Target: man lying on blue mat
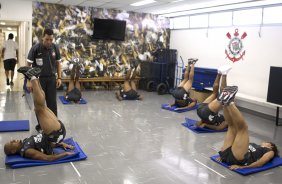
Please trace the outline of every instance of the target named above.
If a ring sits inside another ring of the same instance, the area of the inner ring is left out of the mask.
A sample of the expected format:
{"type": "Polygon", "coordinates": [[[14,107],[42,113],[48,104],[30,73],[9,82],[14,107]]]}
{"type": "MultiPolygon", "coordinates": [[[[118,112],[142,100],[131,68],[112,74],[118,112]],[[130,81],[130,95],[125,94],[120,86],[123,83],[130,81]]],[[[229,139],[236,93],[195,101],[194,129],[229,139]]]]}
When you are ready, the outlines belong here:
{"type": "Polygon", "coordinates": [[[226,134],[223,146],[219,152],[220,158],[219,156],[218,161],[224,162],[232,166],[228,167],[232,170],[242,168],[253,168],[262,166],[272,160],[276,156],[278,156],[278,152],[277,148],[275,144],[271,142],[264,142],[259,145],[253,143],[249,143],[249,139],[248,126],[239,110],[237,108],[234,102],[235,95],[238,90],[238,86],[226,86],[220,94],[218,99],[224,106],[224,115],[228,123],[228,130],[226,134]]]}
{"type": "Polygon", "coordinates": [[[57,146],[62,146],[65,148],[72,148],[72,146],[67,145],[64,143],[62,143],[63,139],[65,138],[66,132],[64,125],[61,121],[57,119],[56,115],[46,106],[45,101],[45,96],[44,92],[41,87],[38,77],[41,71],[41,69],[37,67],[32,68],[28,67],[22,67],[18,69],[18,72],[23,74],[29,80],[30,80],[33,88],[32,95],[33,93],[34,106],[35,112],[38,120],[43,132],[37,135],[32,136],[22,141],[13,140],[5,144],[4,150],[7,155],[19,153],[23,156],[30,158],[44,160],[54,160],[62,157],[68,154],[73,154],[71,153],[67,153],[56,155],[52,155],[52,147],[57,146]]]}
{"type": "Polygon", "coordinates": [[[64,96],[66,100],[71,101],[73,101],[75,103],[79,103],[82,96],[81,91],[79,79],[81,72],[81,65],[78,61],[73,64],[69,65],[73,68],[70,68],[71,70],[70,80],[68,86],[67,90],[64,96]]]}
{"type": "Polygon", "coordinates": [[[43,132],[45,134],[49,137],[49,141],[55,143],[57,143],[62,142],[66,134],[66,131],[64,125],[48,107],[46,106],[45,101],[45,96],[44,92],[41,87],[38,77],[41,71],[42,70],[38,67],[22,67],[18,69],[18,72],[24,74],[25,77],[29,80],[30,80],[33,88],[32,94],[33,96],[35,115],[36,114],[38,121],[43,132]]]}
{"type": "Polygon", "coordinates": [[[188,64],[184,74],[184,78],[178,86],[172,93],[172,95],[175,99],[175,100],[174,104],[169,105],[172,106],[176,106],[178,107],[174,110],[179,110],[193,107],[197,104],[197,100],[195,99],[190,98],[189,93],[189,91],[192,87],[193,82],[194,78],[194,66],[198,59],[189,59],[188,62],[188,64]]]}
{"type": "Polygon", "coordinates": [[[222,91],[227,85],[227,74],[231,68],[232,67],[228,65],[224,65],[226,66],[223,66],[218,69],[218,73],[213,85],[213,91],[211,95],[200,104],[197,110],[197,114],[201,119],[201,121],[197,122],[196,126],[200,127],[204,128],[203,127],[215,130],[222,130],[226,128],[228,126],[223,115],[219,114],[219,112],[222,108],[222,104],[217,100],[217,98],[219,94],[219,90],[222,91]],[[220,80],[221,78],[221,82],[220,84],[220,80]]]}
{"type": "Polygon", "coordinates": [[[33,159],[38,160],[53,161],[61,158],[65,156],[73,154],[73,152],[65,152],[58,154],[53,154],[53,148],[56,147],[62,147],[65,149],[73,149],[73,146],[63,143],[63,142],[55,144],[51,143],[48,136],[42,133],[38,133],[40,134],[30,136],[30,137],[23,140],[13,140],[5,144],[4,149],[5,154],[8,155],[18,154],[24,157],[33,159]]]}
{"type": "Polygon", "coordinates": [[[135,82],[134,80],[136,76],[136,70],[137,66],[134,68],[129,70],[126,75],[125,78],[124,84],[122,88],[118,91],[114,94],[116,94],[116,98],[120,101],[125,100],[142,100],[142,98],[140,94],[138,94],[135,82]]]}

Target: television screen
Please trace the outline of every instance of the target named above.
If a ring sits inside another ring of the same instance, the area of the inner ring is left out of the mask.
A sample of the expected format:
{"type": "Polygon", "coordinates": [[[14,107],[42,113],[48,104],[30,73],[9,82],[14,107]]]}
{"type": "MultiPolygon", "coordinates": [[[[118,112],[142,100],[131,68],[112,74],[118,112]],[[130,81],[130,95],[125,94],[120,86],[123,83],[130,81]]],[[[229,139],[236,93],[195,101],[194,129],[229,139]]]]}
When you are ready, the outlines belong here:
{"type": "Polygon", "coordinates": [[[124,41],[125,37],[126,21],[117,20],[109,19],[102,19],[94,18],[94,24],[93,39],[111,40],[115,40],[124,41]]]}
{"type": "Polygon", "coordinates": [[[270,69],[269,81],[268,88],[267,98],[267,102],[274,103],[280,105],[282,105],[282,81],[281,83],[282,75],[282,67],[277,67],[271,66],[270,69]]]}

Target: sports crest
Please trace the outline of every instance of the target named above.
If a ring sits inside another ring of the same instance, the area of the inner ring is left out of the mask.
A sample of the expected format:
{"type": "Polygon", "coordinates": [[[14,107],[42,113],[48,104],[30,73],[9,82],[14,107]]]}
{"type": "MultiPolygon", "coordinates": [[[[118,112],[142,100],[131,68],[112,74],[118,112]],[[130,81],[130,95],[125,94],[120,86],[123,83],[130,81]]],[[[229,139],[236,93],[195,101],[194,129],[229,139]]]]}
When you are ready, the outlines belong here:
{"type": "Polygon", "coordinates": [[[232,38],[230,33],[229,32],[225,35],[230,39],[228,46],[228,51],[226,48],[225,51],[226,57],[233,62],[234,62],[238,61],[242,59],[243,61],[243,57],[245,54],[245,50],[243,50],[243,44],[242,40],[248,35],[246,34],[248,33],[244,32],[241,37],[239,36],[238,29],[235,29],[234,37],[232,38]]]}

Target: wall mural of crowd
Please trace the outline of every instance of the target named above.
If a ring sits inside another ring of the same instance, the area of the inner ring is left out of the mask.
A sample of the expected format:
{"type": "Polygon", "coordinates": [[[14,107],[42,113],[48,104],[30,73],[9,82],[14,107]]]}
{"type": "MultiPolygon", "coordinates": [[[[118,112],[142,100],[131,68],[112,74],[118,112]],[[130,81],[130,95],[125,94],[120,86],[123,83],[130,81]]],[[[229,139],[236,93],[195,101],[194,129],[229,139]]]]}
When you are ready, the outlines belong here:
{"type": "Polygon", "coordinates": [[[169,19],[151,14],[128,12],[120,10],[95,8],[93,7],[69,6],[37,2],[33,2],[32,36],[33,44],[40,42],[44,28],[53,28],[55,35],[55,43],[59,46],[62,57],[63,76],[68,76],[70,72],[68,68],[72,62],[78,62],[83,66],[82,77],[115,76],[119,77],[123,76],[128,69],[134,65],[143,61],[155,61],[154,55],[158,49],[165,49],[169,48],[169,39],[170,35],[169,26],[169,19]],[[125,41],[92,40],[93,28],[93,18],[125,20],[126,26],[125,41]]]}

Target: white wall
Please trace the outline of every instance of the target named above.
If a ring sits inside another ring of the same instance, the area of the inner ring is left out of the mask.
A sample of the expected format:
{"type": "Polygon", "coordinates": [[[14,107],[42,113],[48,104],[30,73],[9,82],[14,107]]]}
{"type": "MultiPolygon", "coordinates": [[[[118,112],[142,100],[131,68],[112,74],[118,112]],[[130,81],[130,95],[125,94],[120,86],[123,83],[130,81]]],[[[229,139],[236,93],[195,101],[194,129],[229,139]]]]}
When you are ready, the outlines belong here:
{"type": "Polygon", "coordinates": [[[247,37],[243,40],[244,50],[246,50],[246,54],[243,60],[238,61],[234,63],[227,59],[225,53],[229,40],[225,35],[229,32],[233,36],[236,27],[225,28],[198,29],[184,30],[172,30],[171,32],[170,49],[178,49],[178,55],[183,57],[183,58],[187,64],[187,58],[194,57],[200,58],[196,66],[201,67],[216,68],[225,64],[229,64],[233,66],[233,68],[228,75],[228,85],[235,85],[239,86],[238,96],[251,101],[255,101],[259,102],[266,101],[267,95],[268,85],[270,66],[277,66],[282,67],[282,60],[281,56],[282,46],[282,26],[274,26],[272,27],[262,27],[261,34],[261,38],[259,35],[259,27],[237,27],[239,31],[240,36],[245,32],[247,33],[247,37]]]}
{"type": "Polygon", "coordinates": [[[21,66],[25,65],[27,52],[31,47],[32,42],[31,38],[32,32],[31,28],[32,22],[32,2],[30,1],[14,0],[1,0],[0,19],[1,20],[12,21],[16,21],[21,22],[19,28],[19,36],[18,40],[19,46],[19,61],[21,66]]]}
{"type": "Polygon", "coordinates": [[[8,20],[27,21],[31,21],[32,19],[32,3],[31,1],[13,0],[1,0],[0,19],[1,20],[8,20]]]}

